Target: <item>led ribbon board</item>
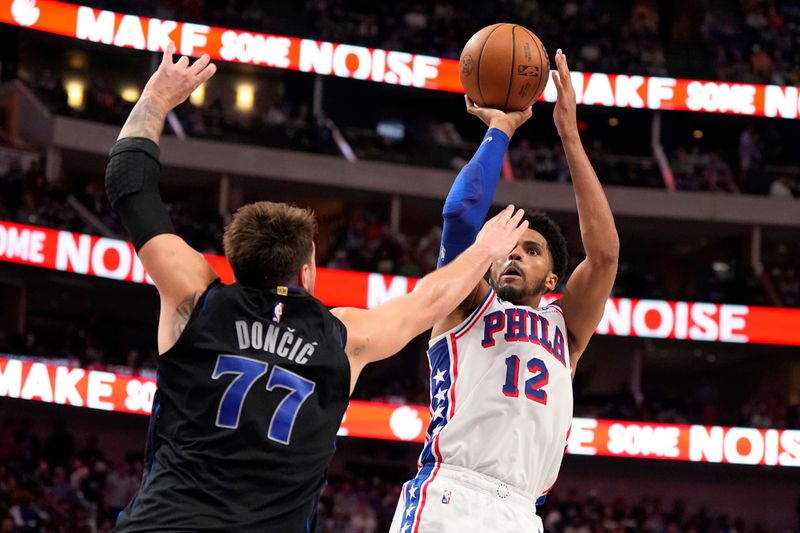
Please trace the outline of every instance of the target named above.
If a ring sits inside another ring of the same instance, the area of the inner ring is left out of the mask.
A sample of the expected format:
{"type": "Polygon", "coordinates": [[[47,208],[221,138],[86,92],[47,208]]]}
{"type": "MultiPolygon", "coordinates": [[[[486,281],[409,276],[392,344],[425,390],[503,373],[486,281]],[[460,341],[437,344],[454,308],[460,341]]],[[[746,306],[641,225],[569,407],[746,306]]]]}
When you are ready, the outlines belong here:
{"type": "MultiPolygon", "coordinates": [[[[605,335],[719,342],[788,345],[800,346],[800,309],[778,308],[696,302],[680,302],[644,299],[612,298],[606,302],[605,312],[596,332],[605,335]]],[[[121,240],[0,221],[0,260],[65,272],[138,283],[152,284],[131,243],[121,240]]],[[[391,298],[408,293],[415,285],[418,279],[384,274],[318,268],[314,295],[329,307],[341,306],[371,308],[391,298]]],[[[206,254],[205,258],[225,283],[233,283],[233,273],[225,257],[206,254]]],[[[545,305],[558,298],[558,294],[548,294],[544,300],[545,305]]]]}
{"type": "MultiPolygon", "coordinates": [[[[170,38],[176,43],[177,53],[196,57],[206,52],[216,60],[220,60],[434,90],[462,93],[457,60],[286,36],[256,33],[192,23],[129,15],[51,0],[0,0],[0,22],[105,45],[159,52],[170,38]]],[[[796,119],[798,115],[800,92],[797,87],[695,80],[634,75],[572,72],[578,104],[612,107],[660,110],[676,110],[796,119]]],[[[551,79],[540,100],[554,102],[557,92],[551,79]]]]}
{"type": "MultiPolygon", "coordinates": [[[[574,418],[567,446],[568,454],[716,463],[794,467],[800,466],[800,431],[731,427],[669,424],[574,418]]],[[[0,396],[94,409],[144,415],[150,414],[156,383],[153,378],[99,370],[92,370],[17,358],[0,357],[0,396]]],[[[426,433],[431,414],[427,407],[359,401],[351,401],[338,433],[342,436],[421,443],[429,437],[426,433]]]]}

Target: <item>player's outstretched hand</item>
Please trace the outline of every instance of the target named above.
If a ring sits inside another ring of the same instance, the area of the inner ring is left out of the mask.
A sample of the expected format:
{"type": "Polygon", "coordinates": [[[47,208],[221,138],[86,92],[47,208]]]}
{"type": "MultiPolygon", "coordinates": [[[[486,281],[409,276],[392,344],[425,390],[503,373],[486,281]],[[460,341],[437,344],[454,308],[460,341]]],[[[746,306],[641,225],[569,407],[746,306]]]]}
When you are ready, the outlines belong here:
{"type": "Polygon", "coordinates": [[[576,97],[569,70],[566,57],[560,48],[556,52],[555,59],[557,70],[551,73],[552,78],[557,90],[557,98],[553,114],[556,127],[558,132],[562,139],[569,136],[578,134],[576,115],[576,97]]]}
{"type": "Polygon", "coordinates": [[[182,56],[177,62],[173,62],[174,43],[170,41],[166,47],[159,67],[149,80],[142,93],[142,99],[146,96],[155,99],[164,107],[165,111],[169,111],[185,101],[194,90],[213,76],[216,71],[216,66],[211,62],[209,54],[204,54],[190,66],[188,57],[182,56]]]}
{"type": "Polygon", "coordinates": [[[492,260],[505,258],[516,246],[519,239],[528,227],[528,220],[522,221],[524,214],[524,209],[515,210],[514,205],[509,205],[502,211],[486,222],[476,238],[476,243],[486,247],[492,260]]]}
{"type": "Polygon", "coordinates": [[[477,106],[466,93],[464,96],[466,105],[467,112],[478,117],[489,127],[499,129],[511,137],[518,127],[519,127],[531,117],[533,108],[529,107],[521,111],[506,112],[498,109],[477,106]]]}

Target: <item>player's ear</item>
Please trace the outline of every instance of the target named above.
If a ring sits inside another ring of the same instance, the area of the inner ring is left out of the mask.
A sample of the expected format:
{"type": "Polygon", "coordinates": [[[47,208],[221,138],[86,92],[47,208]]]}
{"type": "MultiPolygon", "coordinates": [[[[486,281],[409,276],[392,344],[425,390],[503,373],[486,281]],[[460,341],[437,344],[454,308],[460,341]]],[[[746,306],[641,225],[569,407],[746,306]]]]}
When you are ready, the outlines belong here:
{"type": "Polygon", "coordinates": [[[545,281],[546,292],[553,292],[558,284],[559,279],[557,275],[551,272],[548,275],[545,281]]]}
{"type": "Polygon", "coordinates": [[[298,270],[297,275],[297,281],[298,285],[309,292],[311,292],[313,288],[312,271],[311,266],[306,263],[298,270]]]}
{"type": "Polygon", "coordinates": [[[311,294],[313,294],[315,282],[316,273],[315,250],[316,250],[315,243],[312,242],[312,252],[307,263],[303,264],[297,274],[297,284],[311,294]]]}

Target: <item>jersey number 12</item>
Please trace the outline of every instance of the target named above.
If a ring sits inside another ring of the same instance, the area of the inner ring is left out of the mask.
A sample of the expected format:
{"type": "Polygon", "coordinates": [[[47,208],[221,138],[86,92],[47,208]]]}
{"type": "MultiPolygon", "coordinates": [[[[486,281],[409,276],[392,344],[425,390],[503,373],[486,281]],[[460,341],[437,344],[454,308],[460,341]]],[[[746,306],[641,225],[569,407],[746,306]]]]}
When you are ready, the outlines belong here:
{"type": "MultiPolygon", "coordinates": [[[[267,373],[269,366],[266,362],[235,355],[222,354],[218,356],[214,371],[211,377],[215,380],[226,374],[236,375],[225,390],[219,405],[216,423],[218,427],[234,429],[238,427],[240,417],[245,398],[254,382],[267,373]]],[[[273,366],[266,385],[268,391],[278,388],[286,389],[290,392],[280,403],[273,414],[268,431],[268,439],[288,445],[297,413],[304,402],[314,391],[315,383],[295,373],[278,366],[273,366]]]]}
{"type": "MultiPolygon", "coordinates": [[[[545,362],[538,358],[532,358],[527,363],[527,370],[534,375],[525,381],[525,396],[530,400],[545,405],[547,404],[547,394],[543,387],[549,383],[549,375],[545,362]]],[[[506,365],[506,379],[502,389],[503,394],[509,397],[518,397],[519,393],[518,385],[520,360],[517,354],[513,354],[505,359],[506,365]]]]}

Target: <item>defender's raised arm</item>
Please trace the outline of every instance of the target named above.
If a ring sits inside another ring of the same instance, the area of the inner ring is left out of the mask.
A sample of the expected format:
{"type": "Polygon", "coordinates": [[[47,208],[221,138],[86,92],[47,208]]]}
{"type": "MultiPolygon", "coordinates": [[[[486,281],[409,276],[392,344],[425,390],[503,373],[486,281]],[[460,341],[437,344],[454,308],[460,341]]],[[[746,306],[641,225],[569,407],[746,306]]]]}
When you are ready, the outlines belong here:
{"type": "Polygon", "coordinates": [[[185,326],[197,299],[216,276],[205,260],[182,239],[176,235],[168,213],[159,193],[160,163],[159,141],[167,114],[176,106],[186,100],[193,90],[213,76],[216,70],[208,55],[204,55],[190,66],[188,57],[182,57],[174,64],[172,55],[175,45],[171,42],[166,47],[160,66],[148,82],[121,131],[117,141],[111,151],[106,170],[106,188],[109,201],[128,231],[143,264],[159,291],[161,303],[158,337],[159,353],[164,353],[173,345],[185,326]]]}

